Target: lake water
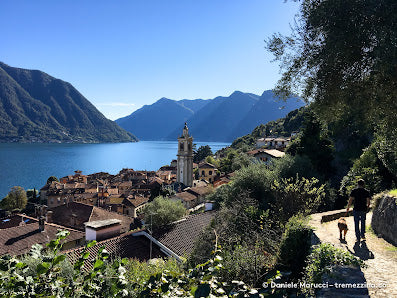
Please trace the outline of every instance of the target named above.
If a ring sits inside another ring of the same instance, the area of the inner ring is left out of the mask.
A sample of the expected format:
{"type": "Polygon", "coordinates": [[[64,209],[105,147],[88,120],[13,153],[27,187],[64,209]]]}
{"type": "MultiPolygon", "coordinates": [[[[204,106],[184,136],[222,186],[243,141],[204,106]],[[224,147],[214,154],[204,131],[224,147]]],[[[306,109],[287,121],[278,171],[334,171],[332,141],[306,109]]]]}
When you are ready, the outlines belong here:
{"type": "MultiPolygon", "coordinates": [[[[177,147],[177,142],[142,141],[135,143],[89,144],[34,144],[0,143],[0,199],[6,195],[12,186],[21,186],[26,189],[33,188],[39,189],[45,185],[47,179],[51,176],[62,177],[68,175],[73,174],[75,170],[82,170],[84,175],[99,172],[107,172],[111,174],[116,174],[123,168],[132,168],[136,170],[157,170],[164,165],[170,164],[171,160],[176,159],[177,147]]],[[[225,143],[203,142],[196,142],[197,148],[203,145],[209,145],[213,152],[231,144],[225,143]]]]}

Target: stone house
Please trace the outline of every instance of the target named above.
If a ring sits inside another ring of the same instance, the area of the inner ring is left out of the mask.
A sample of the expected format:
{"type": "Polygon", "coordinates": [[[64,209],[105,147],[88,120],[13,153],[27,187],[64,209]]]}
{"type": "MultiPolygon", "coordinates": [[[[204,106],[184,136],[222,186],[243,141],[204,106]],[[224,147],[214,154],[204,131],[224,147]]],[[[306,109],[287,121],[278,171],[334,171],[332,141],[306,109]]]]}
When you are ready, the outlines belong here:
{"type": "Polygon", "coordinates": [[[269,165],[271,164],[271,160],[275,158],[277,159],[282,157],[286,154],[285,153],[276,149],[257,149],[247,152],[247,154],[254,157],[259,161],[263,162],[267,165],[269,165]]]}
{"type": "Polygon", "coordinates": [[[198,173],[199,179],[203,179],[211,183],[213,183],[214,180],[217,173],[216,174],[217,169],[214,165],[207,162],[203,162],[205,163],[200,163],[198,167],[198,173]]]}

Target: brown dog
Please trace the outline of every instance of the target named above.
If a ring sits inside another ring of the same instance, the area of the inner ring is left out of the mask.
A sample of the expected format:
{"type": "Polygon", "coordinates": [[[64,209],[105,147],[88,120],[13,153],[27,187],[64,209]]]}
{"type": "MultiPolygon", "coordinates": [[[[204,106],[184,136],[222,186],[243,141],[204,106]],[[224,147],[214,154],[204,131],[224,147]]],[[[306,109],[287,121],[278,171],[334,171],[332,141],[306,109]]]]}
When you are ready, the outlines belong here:
{"type": "Polygon", "coordinates": [[[343,218],[339,218],[338,222],[338,226],[340,233],[340,239],[343,240],[341,239],[345,240],[346,234],[348,230],[347,224],[345,218],[341,217],[343,218]],[[343,232],[343,239],[342,236],[342,230],[343,232]]]}

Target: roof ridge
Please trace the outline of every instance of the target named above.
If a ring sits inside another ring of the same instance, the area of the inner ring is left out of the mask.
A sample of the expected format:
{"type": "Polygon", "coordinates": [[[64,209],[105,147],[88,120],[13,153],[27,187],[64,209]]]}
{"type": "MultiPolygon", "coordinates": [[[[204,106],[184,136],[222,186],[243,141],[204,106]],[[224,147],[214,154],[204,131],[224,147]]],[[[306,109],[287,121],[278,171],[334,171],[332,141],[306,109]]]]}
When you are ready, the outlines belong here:
{"type": "MultiPolygon", "coordinates": [[[[124,214],[119,213],[111,210],[108,210],[104,208],[97,206],[92,206],[94,207],[93,209],[94,211],[94,208],[98,208],[97,209],[111,213],[118,214],[116,215],[122,216],[128,218],[133,218],[124,214]]],[[[125,199],[127,198],[123,198],[123,200],[125,199]]],[[[91,219],[91,216],[90,217],[91,219]]]]}
{"type": "MultiPolygon", "coordinates": [[[[45,220],[45,225],[47,225],[55,227],[69,230],[75,232],[84,233],[84,232],[77,230],[64,226],[52,223],[46,222],[45,220]]],[[[31,219],[35,220],[38,224],[38,219],[26,215],[18,214],[17,215],[25,217],[31,219]]],[[[15,227],[10,227],[3,230],[5,230],[20,227],[18,226],[13,226],[15,227]]]]}
{"type": "MultiPolygon", "coordinates": [[[[99,241],[95,244],[95,246],[109,242],[117,239],[126,237],[133,234],[147,230],[145,229],[140,229],[138,230],[130,231],[111,238],[106,239],[99,241]]],[[[67,254],[71,252],[81,250],[85,248],[83,245],[82,247],[80,247],[72,248],[68,250],[62,251],[63,254],[67,254]]]]}

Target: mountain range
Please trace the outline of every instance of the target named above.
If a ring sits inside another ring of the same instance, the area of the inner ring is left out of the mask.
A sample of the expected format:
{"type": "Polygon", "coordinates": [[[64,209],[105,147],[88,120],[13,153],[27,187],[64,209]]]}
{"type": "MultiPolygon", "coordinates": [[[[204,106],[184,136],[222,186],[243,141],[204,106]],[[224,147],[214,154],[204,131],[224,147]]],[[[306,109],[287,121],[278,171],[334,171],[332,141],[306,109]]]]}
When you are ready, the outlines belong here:
{"type": "Polygon", "coordinates": [[[286,102],[277,100],[272,91],[268,90],[259,95],[237,91],[226,97],[220,96],[213,99],[175,100],[163,98],[150,105],[145,105],[128,116],[115,120],[121,127],[137,136],[141,140],[176,140],[181,133],[185,121],[188,122],[189,131],[196,141],[206,141],[229,142],[252,131],[259,124],[264,123],[284,117],[291,111],[304,106],[303,102],[297,98],[290,98],[286,102]]]}
{"type": "Polygon", "coordinates": [[[53,77],[39,70],[30,70],[12,67],[0,62],[0,142],[126,142],[137,141],[136,137],[131,133],[124,130],[114,122],[108,119],[101,113],[81,94],[69,83],[53,77]]]}

